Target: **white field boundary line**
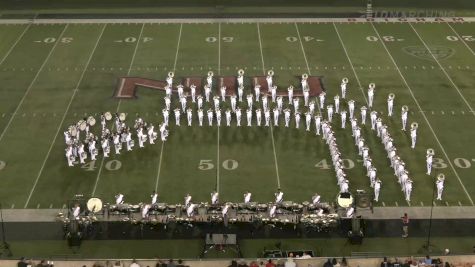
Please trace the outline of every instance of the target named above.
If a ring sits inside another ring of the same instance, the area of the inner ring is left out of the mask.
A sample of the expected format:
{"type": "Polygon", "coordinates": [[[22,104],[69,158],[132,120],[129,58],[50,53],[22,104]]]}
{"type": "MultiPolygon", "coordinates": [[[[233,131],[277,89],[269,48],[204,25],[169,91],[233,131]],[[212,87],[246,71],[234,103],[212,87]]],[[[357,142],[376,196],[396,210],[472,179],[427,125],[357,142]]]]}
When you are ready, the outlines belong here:
{"type": "Polygon", "coordinates": [[[2,65],[6,59],[10,54],[19,42],[20,41],[31,26],[31,24],[29,24],[23,31],[20,35],[16,40],[14,43],[7,52],[2,59],[1,61],[0,59],[0,65],[2,65]]]}
{"type": "MultiPolygon", "coordinates": [[[[158,186],[160,177],[162,161],[164,147],[164,143],[166,142],[162,142],[161,150],[160,151],[159,162],[158,166],[157,171],[155,186],[155,192],[158,192],[158,186]]],[[[183,25],[184,24],[180,23],[180,27],[178,37],[176,50],[174,63],[173,67],[173,71],[177,70],[176,69],[177,62],[179,53],[179,49],[181,41],[181,38],[183,25]]]]}
{"type": "Polygon", "coordinates": [[[34,192],[38,182],[41,176],[48,159],[63,125],[66,117],[69,112],[70,107],[78,91],[89,65],[98,45],[101,39],[107,24],[104,24],[97,40],[93,49],[90,54],[86,64],[82,73],[73,91],[73,93],[70,99],[54,137],[51,143],[48,151],[40,169],[37,176],[32,188],[31,189],[25,204],[23,208],[27,208],[28,205],[34,192]]]}
{"type": "Polygon", "coordinates": [[[398,66],[393,57],[389,51],[386,45],[382,39],[374,24],[371,24],[380,41],[399,74],[410,93],[421,114],[429,127],[441,150],[450,166],[452,170],[456,176],[461,186],[470,202],[473,207],[474,203],[471,197],[463,183],[459,175],[453,165],[444,148],[438,138],[435,132],[426,116],[421,107],[412,90],[398,66]]]}
{"type": "Polygon", "coordinates": [[[341,37],[337,27],[335,23],[333,23],[334,28],[340,42],[340,43],[349,62],[354,75],[356,79],[360,90],[364,98],[367,105],[368,105],[368,101],[365,93],[359,78],[356,72],[353,64],[350,58],[345,45],[341,37]]]}
{"type": "Polygon", "coordinates": [[[475,22],[475,17],[435,17],[413,18],[306,18],[297,17],[293,18],[168,18],[144,19],[140,18],[134,19],[93,19],[89,18],[85,19],[35,19],[33,22],[28,19],[0,19],[0,24],[62,24],[66,23],[71,24],[89,24],[106,23],[110,24],[121,23],[134,23],[138,24],[145,23],[184,23],[188,24],[205,23],[259,23],[295,23],[330,23],[334,22],[341,23],[361,23],[384,22],[404,23],[411,22],[432,22],[436,23],[447,22],[456,22],[460,23],[465,22],[475,22]]]}
{"type": "Polygon", "coordinates": [[[468,45],[465,41],[459,34],[450,24],[451,23],[447,22],[446,23],[457,36],[459,39],[467,48],[472,54],[473,55],[475,55],[475,53],[471,47],[469,46],[468,45]]]}
{"type": "Polygon", "coordinates": [[[69,24],[66,24],[66,25],[60,34],[52,48],[40,67],[24,94],[11,117],[2,132],[0,136],[0,142],[2,141],[5,134],[9,128],[18,111],[22,105],[26,97],[29,93],[38,78],[44,67],[46,65],[54,51],[56,47],[60,42],[61,39],[69,24]]]}
{"type": "MultiPolygon", "coordinates": [[[[145,24],[143,23],[140,31],[139,36],[137,39],[137,43],[134,50],[129,67],[127,72],[127,76],[129,76],[132,69],[132,68],[139,45],[142,42],[139,40],[142,40],[142,36],[145,24]]],[[[100,168],[99,168],[95,183],[92,191],[91,196],[95,196],[94,195],[97,189],[98,183],[99,182],[103,167],[105,158],[103,157],[102,156],[101,163],[100,168]]],[[[121,104],[121,100],[120,98],[115,112],[116,113],[118,113],[121,104]]]]}
{"type": "Polygon", "coordinates": [[[439,66],[443,72],[454,88],[455,88],[459,95],[465,103],[466,105],[469,109],[473,116],[474,115],[475,117],[475,112],[458,87],[454,82],[450,76],[448,74],[445,69],[440,63],[434,55],[426,43],[419,34],[416,29],[415,29],[411,23],[409,23],[409,25],[413,30],[416,34],[424,46],[435,61],[439,66]]]}
{"type": "MultiPolygon", "coordinates": [[[[276,155],[275,142],[273,132],[273,124],[271,121],[270,126],[271,138],[273,150],[274,160],[276,173],[277,183],[277,188],[280,189],[280,177],[279,173],[277,157],[276,155]]],[[[261,36],[260,31],[260,26],[258,22],[257,24],[258,37],[259,43],[261,57],[263,74],[265,77],[266,73],[264,59],[263,55],[262,44],[261,36]]]]}

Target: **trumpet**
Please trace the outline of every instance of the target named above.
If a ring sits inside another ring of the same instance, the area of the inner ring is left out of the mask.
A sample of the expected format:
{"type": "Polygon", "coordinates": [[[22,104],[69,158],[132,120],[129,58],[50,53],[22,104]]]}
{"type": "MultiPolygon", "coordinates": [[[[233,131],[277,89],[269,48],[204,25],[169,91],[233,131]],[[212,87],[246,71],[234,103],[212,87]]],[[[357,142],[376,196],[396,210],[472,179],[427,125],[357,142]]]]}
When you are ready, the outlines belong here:
{"type": "Polygon", "coordinates": [[[274,71],[272,70],[270,70],[267,72],[268,76],[274,76],[274,71]]]}
{"type": "Polygon", "coordinates": [[[243,76],[245,72],[244,71],[243,69],[239,69],[238,71],[238,75],[243,76]]]}
{"type": "Polygon", "coordinates": [[[428,156],[432,156],[436,154],[435,153],[434,149],[430,148],[428,148],[426,152],[426,153],[428,156]]]}
{"type": "Polygon", "coordinates": [[[390,93],[388,96],[389,101],[390,100],[393,100],[395,98],[395,94],[394,93],[390,93]]]}
{"type": "Polygon", "coordinates": [[[168,77],[173,78],[174,76],[174,72],[169,72],[168,75],[168,77]]]}

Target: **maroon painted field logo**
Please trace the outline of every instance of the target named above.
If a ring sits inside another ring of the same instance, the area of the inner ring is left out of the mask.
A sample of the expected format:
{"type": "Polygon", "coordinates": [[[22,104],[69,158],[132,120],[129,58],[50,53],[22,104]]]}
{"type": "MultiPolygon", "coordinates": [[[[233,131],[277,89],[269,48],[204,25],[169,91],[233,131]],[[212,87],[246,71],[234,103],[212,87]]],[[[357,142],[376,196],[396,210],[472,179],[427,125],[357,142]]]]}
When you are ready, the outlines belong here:
{"type": "Polygon", "coordinates": [[[429,60],[433,60],[433,55],[437,60],[441,60],[446,59],[455,54],[455,50],[451,48],[442,46],[430,46],[430,52],[423,46],[408,46],[410,47],[405,47],[404,46],[403,51],[411,55],[422,59],[429,60]]]}

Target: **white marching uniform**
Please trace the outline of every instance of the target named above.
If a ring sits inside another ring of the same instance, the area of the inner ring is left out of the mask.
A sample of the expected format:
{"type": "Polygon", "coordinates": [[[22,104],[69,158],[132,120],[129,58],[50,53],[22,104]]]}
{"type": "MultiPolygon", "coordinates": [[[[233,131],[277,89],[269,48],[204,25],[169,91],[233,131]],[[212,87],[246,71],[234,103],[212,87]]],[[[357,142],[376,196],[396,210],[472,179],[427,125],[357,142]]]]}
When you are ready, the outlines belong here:
{"type": "Polygon", "coordinates": [[[78,147],[78,152],[81,165],[82,164],[84,164],[86,159],[87,159],[87,153],[85,152],[84,145],[83,143],[80,143],[78,147]]]}
{"type": "Polygon", "coordinates": [[[222,113],[220,109],[216,109],[215,111],[216,115],[217,126],[219,126],[217,127],[221,126],[221,123],[222,113]]]}
{"type": "Polygon", "coordinates": [[[297,98],[294,98],[293,101],[294,113],[298,112],[299,108],[299,104],[300,100],[297,96],[297,98]]]}
{"type": "Polygon", "coordinates": [[[316,193],[313,197],[312,195],[312,202],[314,205],[320,203],[321,196],[317,194],[316,193]]]}
{"type": "Polygon", "coordinates": [[[380,180],[376,180],[374,186],[374,192],[375,198],[374,196],[374,201],[378,202],[379,200],[379,196],[381,187],[381,183],[380,180]]]}
{"type": "Polygon", "coordinates": [[[355,102],[354,100],[350,100],[348,101],[349,117],[351,119],[355,118],[354,117],[355,102]]]}
{"type": "Polygon", "coordinates": [[[132,148],[134,145],[132,138],[132,136],[130,132],[128,132],[126,136],[126,139],[127,151],[132,151],[132,148]]]}
{"type": "Polygon", "coordinates": [[[152,205],[157,203],[158,198],[158,194],[157,193],[153,193],[151,196],[151,203],[152,205]]]}
{"type": "Polygon", "coordinates": [[[327,118],[330,123],[332,122],[333,110],[333,106],[331,105],[327,105],[327,118]]]}
{"type": "Polygon", "coordinates": [[[208,85],[211,89],[213,81],[213,76],[212,75],[208,75],[207,78],[207,87],[208,85]]]}
{"type": "Polygon", "coordinates": [[[308,89],[308,82],[306,78],[304,78],[301,80],[301,84],[302,90],[304,90],[308,89]]]}
{"type": "Polygon", "coordinates": [[[387,101],[388,112],[388,116],[392,116],[393,112],[394,99],[392,98],[388,98],[387,101]]]}
{"type": "Polygon", "coordinates": [[[320,135],[321,125],[321,116],[319,115],[318,115],[314,116],[314,118],[316,131],[316,135],[320,135]]]}
{"type": "Polygon", "coordinates": [[[225,102],[226,90],[226,86],[222,86],[220,89],[221,97],[221,101],[225,102]]]}
{"type": "Polygon", "coordinates": [[[244,194],[244,203],[249,203],[251,200],[251,196],[253,195],[249,192],[248,192],[244,194]]]}
{"type": "Polygon", "coordinates": [[[238,86],[238,96],[239,102],[242,102],[243,101],[244,87],[242,86],[238,86]]]}
{"type": "Polygon", "coordinates": [[[277,104],[277,108],[280,110],[282,110],[283,106],[283,100],[282,96],[278,96],[276,100],[277,104]]]}
{"type": "Polygon", "coordinates": [[[172,86],[171,84],[166,86],[165,87],[165,92],[166,96],[168,96],[170,98],[172,94],[172,86]]]}
{"type": "Polygon", "coordinates": [[[431,173],[432,164],[433,160],[433,156],[431,155],[426,155],[426,161],[427,173],[425,174],[430,175],[431,173]]]}
{"type": "Polygon", "coordinates": [[[197,109],[202,109],[203,105],[203,98],[200,94],[197,98],[197,109]]]}
{"type": "Polygon", "coordinates": [[[280,192],[275,193],[275,203],[281,203],[283,200],[284,193],[282,191],[278,191],[280,192]]]}
{"type": "Polygon", "coordinates": [[[247,118],[247,125],[248,127],[252,126],[252,115],[253,113],[251,108],[249,108],[249,110],[248,108],[246,112],[247,118]]]}
{"type": "Polygon", "coordinates": [[[341,127],[343,130],[346,126],[346,122],[347,114],[346,110],[342,110],[340,113],[341,119],[341,127]]]}
{"type": "Polygon", "coordinates": [[[232,119],[231,114],[231,110],[227,109],[225,112],[226,120],[226,126],[228,126],[229,128],[231,121],[231,117],[232,119]]]}
{"type": "Polygon", "coordinates": [[[338,95],[334,96],[335,114],[336,112],[338,115],[339,111],[340,99],[339,95],[338,95]]]}
{"type": "Polygon", "coordinates": [[[167,126],[163,124],[160,127],[160,128],[161,139],[163,142],[167,140],[166,137],[167,139],[168,134],[168,130],[166,128],[167,126]]]}
{"type": "Polygon", "coordinates": [[[173,81],[173,77],[168,76],[166,79],[167,85],[168,87],[172,87],[173,81]]]}
{"type": "Polygon", "coordinates": [[[342,98],[345,99],[346,97],[347,86],[347,82],[342,81],[341,86],[341,90],[342,98]]]}
{"type": "Polygon", "coordinates": [[[315,101],[311,100],[309,104],[309,111],[311,115],[313,115],[315,110],[315,101]]]}
{"type": "Polygon", "coordinates": [[[304,105],[307,106],[309,105],[309,92],[310,92],[308,88],[305,88],[303,91],[304,101],[304,105]]]}
{"type": "Polygon", "coordinates": [[[214,110],[219,109],[220,105],[220,97],[218,96],[214,96],[213,99],[214,105],[214,109],[216,109],[214,110]]]}
{"type": "Polygon", "coordinates": [[[442,200],[442,195],[444,188],[444,180],[440,180],[440,179],[436,181],[437,193],[437,200],[442,200]]]}
{"type": "Polygon", "coordinates": [[[260,85],[256,85],[254,88],[254,90],[256,102],[259,102],[260,100],[260,85]]]}
{"type": "Polygon", "coordinates": [[[124,202],[124,195],[119,193],[119,194],[115,196],[116,200],[116,205],[123,204],[124,202]]]}
{"type": "Polygon", "coordinates": [[[246,96],[248,108],[252,109],[253,103],[253,95],[251,94],[249,94],[246,96]]]}
{"type": "Polygon", "coordinates": [[[262,108],[263,110],[267,110],[268,108],[268,99],[267,95],[263,95],[265,96],[262,96],[261,101],[262,99],[262,108]]]}
{"type": "Polygon", "coordinates": [[[270,89],[273,85],[273,77],[271,75],[267,75],[266,78],[267,83],[268,87],[268,90],[270,90],[270,89]]]}
{"type": "Polygon", "coordinates": [[[257,109],[255,110],[256,116],[257,126],[261,126],[262,117],[262,113],[261,109],[257,109]]]}
{"type": "Polygon", "coordinates": [[[192,121],[193,113],[191,108],[188,108],[187,111],[187,116],[188,126],[192,126],[192,121]]]}
{"type": "Polygon", "coordinates": [[[412,181],[408,179],[407,179],[404,184],[404,188],[406,199],[406,201],[410,202],[410,199],[412,191],[412,181]]]}
{"type": "Polygon", "coordinates": [[[367,108],[364,106],[363,105],[360,109],[361,113],[361,124],[363,124],[364,125],[366,120],[367,108]]]}
{"type": "Polygon", "coordinates": [[[184,96],[180,97],[180,101],[182,109],[183,114],[186,110],[186,106],[187,100],[186,96],[182,95],[184,96]]]}
{"type": "Polygon", "coordinates": [[[371,111],[370,115],[371,125],[371,129],[374,130],[376,129],[375,126],[376,128],[377,112],[378,111],[371,111]]]}
{"type": "Polygon", "coordinates": [[[164,124],[168,125],[169,113],[170,112],[166,109],[163,109],[162,112],[164,123],[164,124]]]}
{"type": "Polygon", "coordinates": [[[110,147],[109,140],[110,139],[106,138],[102,140],[101,145],[103,152],[103,156],[107,158],[108,156],[109,158],[110,147]]]}
{"type": "Polygon", "coordinates": [[[274,121],[274,126],[278,126],[280,111],[276,108],[273,109],[274,121]]]}
{"type": "Polygon", "coordinates": [[[242,117],[241,109],[239,107],[236,109],[235,116],[236,114],[237,125],[238,127],[241,126],[241,115],[242,117]]]}
{"type": "Polygon", "coordinates": [[[193,83],[190,87],[191,91],[191,95],[192,101],[194,104],[196,101],[196,87],[193,83]]]}
{"type": "Polygon", "coordinates": [[[310,131],[311,124],[312,118],[312,116],[310,112],[309,111],[305,113],[306,130],[306,131],[310,131]]]}
{"type": "Polygon", "coordinates": [[[213,111],[212,109],[208,109],[207,113],[208,121],[208,125],[211,126],[213,125],[213,118],[214,116],[213,111]]]}
{"type": "Polygon", "coordinates": [[[321,92],[319,96],[320,104],[320,108],[324,108],[325,97],[326,93],[325,92],[321,92]]]}
{"type": "Polygon", "coordinates": [[[274,103],[276,102],[277,86],[276,87],[275,85],[271,87],[271,94],[272,102],[274,103]]]}
{"type": "Polygon", "coordinates": [[[407,113],[409,112],[402,110],[401,116],[402,122],[402,130],[405,131],[406,131],[407,119],[408,115],[407,113]]]}
{"type": "Polygon", "coordinates": [[[296,129],[299,129],[301,116],[299,112],[296,112],[294,116],[295,118],[295,125],[296,129]]]}
{"type": "Polygon", "coordinates": [[[189,195],[185,196],[185,207],[187,207],[191,204],[192,196],[188,194],[189,195]]]}
{"type": "Polygon", "coordinates": [[[270,120],[271,116],[270,111],[269,109],[265,109],[264,111],[265,125],[267,127],[271,126],[270,125],[270,120]]]}
{"type": "Polygon", "coordinates": [[[93,140],[89,142],[89,151],[91,155],[91,160],[94,161],[96,160],[96,157],[98,154],[96,147],[96,142],[97,141],[93,140]]]}
{"type": "Polygon", "coordinates": [[[113,141],[115,150],[115,154],[120,154],[120,150],[122,149],[122,142],[120,140],[120,136],[119,134],[115,134],[113,137],[113,141]]]}
{"type": "Polygon", "coordinates": [[[234,113],[236,109],[236,105],[237,99],[236,95],[232,95],[231,98],[231,109],[234,113]]]}
{"type": "Polygon", "coordinates": [[[368,88],[368,107],[371,108],[372,108],[373,104],[374,94],[374,89],[372,88],[368,88]]]}
{"type": "Polygon", "coordinates": [[[211,87],[209,84],[204,86],[205,92],[205,98],[206,102],[209,102],[210,101],[211,87]]]}
{"type": "Polygon", "coordinates": [[[211,193],[211,204],[216,205],[214,204],[218,204],[219,196],[220,195],[216,192],[212,192],[214,193],[211,193]]]}
{"type": "Polygon", "coordinates": [[[72,167],[73,165],[74,167],[73,161],[74,163],[74,159],[72,146],[68,146],[65,150],[66,151],[65,155],[68,162],[68,166],[72,167]]]}
{"type": "Polygon", "coordinates": [[[182,86],[181,84],[177,86],[177,91],[179,99],[180,98],[183,96],[183,88],[184,90],[183,84],[182,86]]]}
{"type": "Polygon", "coordinates": [[[293,102],[293,86],[289,86],[287,90],[288,90],[288,102],[291,106],[293,102]]]}
{"type": "Polygon", "coordinates": [[[413,129],[412,127],[410,132],[411,138],[411,148],[414,149],[415,149],[416,142],[417,138],[417,129],[415,126],[413,129]]]}
{"type": "Polygon", "coordinates": [[[181,114],[180,109],[176,108],[174,111],[175,117],[176,126],[180,126],[180,116],[181,114]]]}
{"type": "Polygon", "coordinates": [[[204,117],[203,111],[202,109],[198,109],[197,113],[198,113],[199,126],[201,127],[203,123],[203,115],[204,117]]]}
{"type": "Polygon", "coordinates": [[[290,119],[291,112],[290,109],[288,109],[288,108],[284,110],[285,126],[285,127],[289,127],[290,119]]]}

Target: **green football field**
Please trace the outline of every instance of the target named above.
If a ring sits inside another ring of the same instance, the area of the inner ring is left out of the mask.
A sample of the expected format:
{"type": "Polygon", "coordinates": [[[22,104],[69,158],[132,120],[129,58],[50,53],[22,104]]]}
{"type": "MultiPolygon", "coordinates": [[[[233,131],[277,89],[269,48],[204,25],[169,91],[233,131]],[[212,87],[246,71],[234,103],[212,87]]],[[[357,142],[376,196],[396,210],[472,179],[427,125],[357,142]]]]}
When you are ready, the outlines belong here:
{"type": "MultiPolygon", "coordinates": [[[[119,100],[113,97],[119,77],[129,76],[164,80],[168,72],[175,71],[175,80],[190,76],[205,76],[210,69],[217,75],[236,75],[238,69],[244,69],[248,77],[265,74],[270,68],[276,72],[275,82],[282,91],[289,85],[300,86],[297,77],[304,73],[322,76],[329,103],[340,91],[341,78],[347,77],[349,82],[347,99],[355,99],[357,108],[365,104],[366,90],[370,82],[376,83],[374,110],[382,112],[384,122],[388,124],[400,156],[404,160],[414,182],[411,204],[406,202],[388,161],[383,145],[368,124],[362,129],[382,185],[379,206],[429,206],[432,199],[433,177],[425,174],[425,154],[428,147],[436,151],[433,174],[444,173],[446,178],[443,200],[434,204],[446,206],[472,205],[475,192],[475,112],[474,68],[475,32],[474,23],[343,23],[339,22],[285,23],[119,23],[104,24],[0,24],[0,201],[6,208],[61,208],[76,194],[99,197],[105,202],[112,202],[116,193],[123,193],[127,203],[149,202],[151,192],[156,189],[162,201],[170,203],[182,202],[185,195],[191,193],[195,202],[209,201],[211,191],[218,189],[222,201],[241,201],[243,192],[250,190],[255,201],[268,202],[274,199],[273,193],[280,187],[285,194],[285,200],[305,201],[318,191],[324,201],[334,202],[338,189],[327,145],[314,133],[299,129],[279,127],[196,127],[186,127],[183,115],[181,127],[175,127],[172,113],[169,140],[117,155],[79,166],[67,167],[63,133],[69,125],[89,115],[97,115],[106,111],[127,113],[130,125],[137,114],[156,125],[162,121],[163,93],[143,88],[139,90],[137,99],[119,100]],[[409,107],[409,122],[419,122],[417,149],[411,149],[409,132],[401,131],[400,109],[403,104],[409,107]],[[389,93],[395,93],[395,116],[387,117],[386,99],[389,93]]],[[[339,118],[335,117],[333,127],[346,165],[352,193],[360,189],[372,192],[349,127],[340,130],[339,118]]]]}

